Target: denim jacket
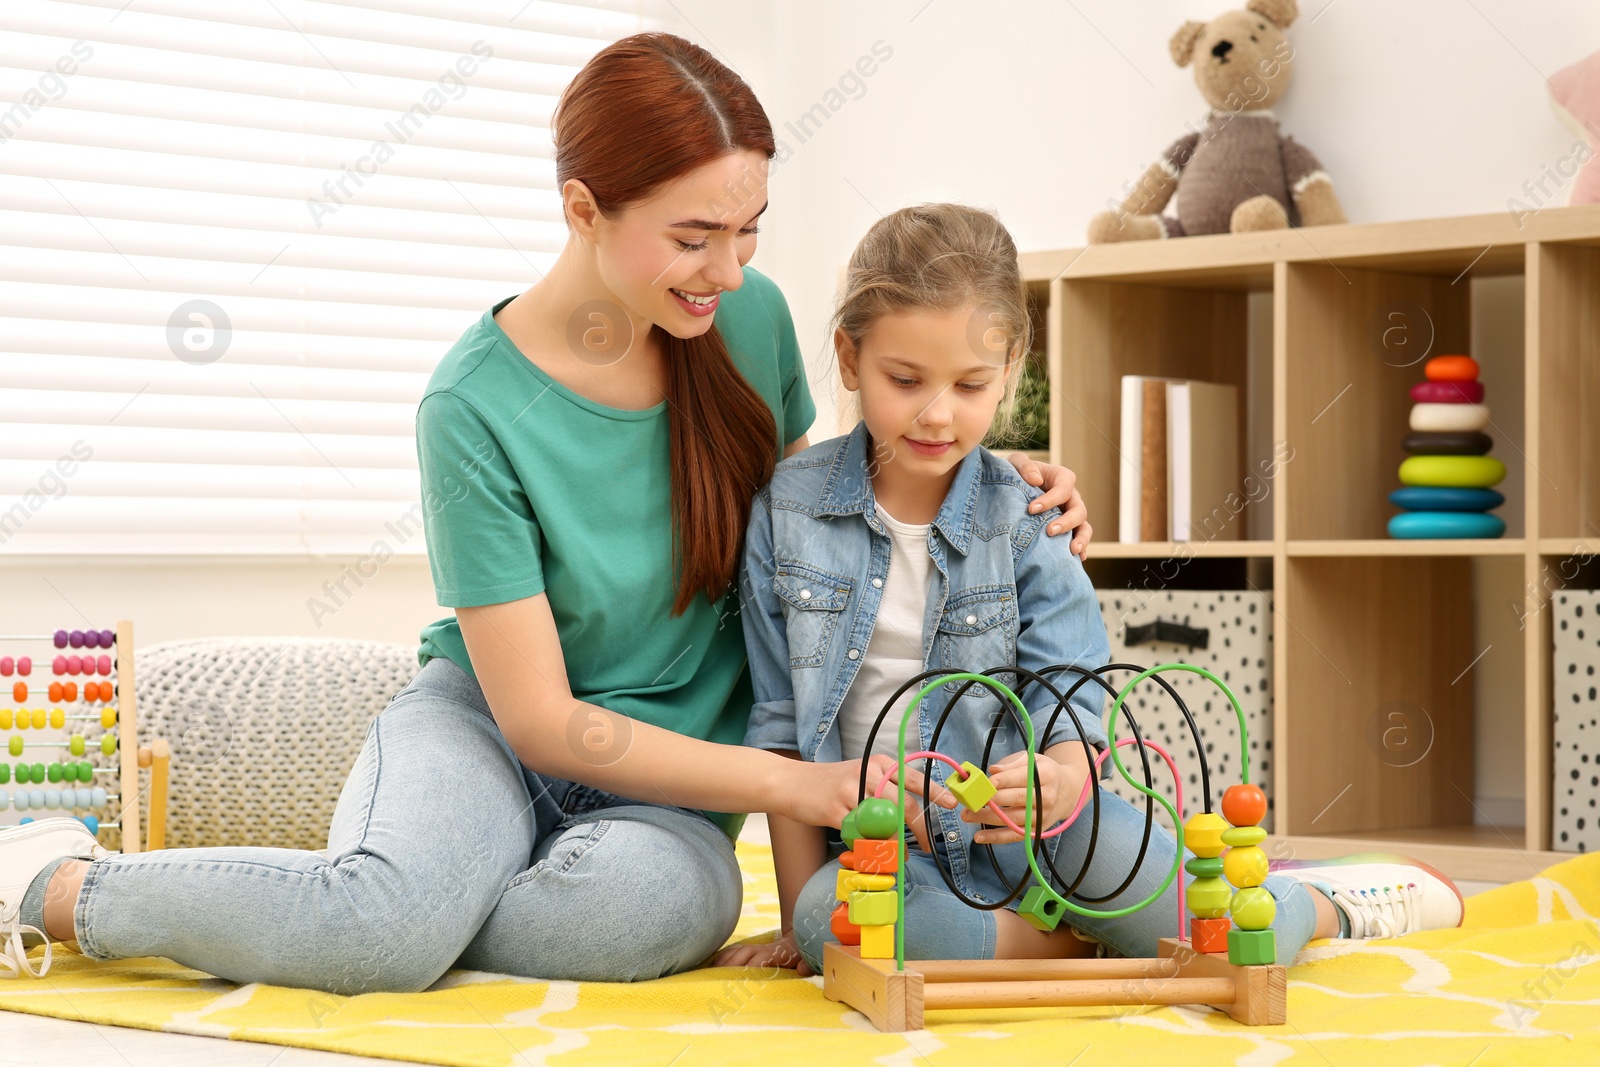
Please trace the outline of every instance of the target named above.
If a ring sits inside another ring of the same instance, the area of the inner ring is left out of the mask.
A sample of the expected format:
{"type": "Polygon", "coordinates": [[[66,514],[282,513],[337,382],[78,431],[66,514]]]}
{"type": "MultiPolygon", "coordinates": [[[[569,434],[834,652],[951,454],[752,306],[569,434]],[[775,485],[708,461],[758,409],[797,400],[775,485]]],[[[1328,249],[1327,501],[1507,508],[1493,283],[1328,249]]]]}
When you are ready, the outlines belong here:
{"type": "MultiPolygon", "coordinates": [[[[805,761],[845,760],[835,720],[873,632],[890,561],[891,537],[877,515],[870,476],[869,438],[864,421],[846,436],[817,444],[782,462],[753,504],[745,548],[740,609],[755,697],[745,743],[756,748],[798,751],[805,761]]],[[[1048,537],[1044,527],[1061,512],[1028,513],[1027,504],[1041,492],[1024,482],[1010,463],[979,447],[963,458],[930,532],[928,547],[938,579],[929,592],[923,628],[923,668],[979,672],[1012,664],[1035,670],[1067,662],[1097,669],[1109,660],[1109,644],[1092,585],[1066,536],[1048,537]]],[[[933,808],[939,824],[933,840],[958,887],[981,899],[998,900],[1006,895],[991,866],[970,861],[976,824],[961,821],[957,810],[933,808]]],[[[985,766],[981,753],[1000,700],[988,690],[973,685],[944,725],[937,748],[944,756],[985,766]]],[[[1023,698],[1033,722],[1038,752],[1079,735],[1064,711],[1048,739],[1041,735],[1056,702],[1037,684],[1023,698]]],[[[947,683],[924,700],[914,728],[907,731],[907,751],[930,748],[933,727],[961,683],[947,683]]],[[[1108,743],[1101,721],[1104,690],[1089,682],[1071,700],[1092,746],[1102,752],[1108,743]]],[[[1023,736],[1008,718],[997,735],[989,763],[1023,747],[1023,736]]],[[[1021,842],[994,848],[1013,883],[1026,865],[1021,842]]],[[[1051,679],[1063,693],[1079,676],[1065,672],[1051,679]]],[[[943,783],[951,769],[936,762],[933,778],[943,783]]]]}

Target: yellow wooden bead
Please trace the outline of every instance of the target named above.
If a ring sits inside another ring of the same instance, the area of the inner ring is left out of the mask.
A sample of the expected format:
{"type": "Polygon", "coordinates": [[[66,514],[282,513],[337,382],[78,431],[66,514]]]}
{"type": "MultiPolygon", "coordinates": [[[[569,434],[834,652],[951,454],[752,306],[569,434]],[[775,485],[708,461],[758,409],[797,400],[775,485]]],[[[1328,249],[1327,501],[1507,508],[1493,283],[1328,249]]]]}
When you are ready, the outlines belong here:
{"type": "Polygon", "coordinates": [[[1232,888],[1220,878],[1196,878],[1186,889],[1186,905],[1195,916],[1203,918],[1221,918],[1228,914],[1229,905],[1234,895],[1232,888]]]}
{"type": "Polygon", "coordinates": [[[36,729],[41,729],[45,728],[47,720],[47,713],[45,708],[36,708],[32,710],[32,726],[36,729]]]}
{"type": "Polygon", "coordinates": [[[876,892],[893,890],[895,886],[895,879],[893,875],[866,874],[847,869],[841,867],[836,880],[836,900],[848,901],[852,891],[876,892]]]}
{"type": "Polygon", "coordinates": [[[102,709],[101,716],[101,723],[104,728],[109,729],[117,724],[117,713],[114,707],[107,706],[102,709]]]}
{"type": "Polygon", "coordinates": [[[1268,858],[1264,850],[1256,846],[1230,848],[1223,858],[1224,875],[1229,883],[1240,889],[1261,885],[1267,876],[1269,868],[1268,858]]]}
{"type": "Polygon", "coordinates": [[[52,728],[59,729],[63,727],[65,722],[65,711],[61,708],[57,707],[50,711],[50,725],[52,728]]]}
{"type": "Polygon", "coordinates": [[[853,891],[848,898],[849,909],[848,913],[850,922],[863,927],[885,925],[892,925],[899,917],[899,896],[893,892],[875,892],[853,891]]]}
{"type": "Polygon", "coordinates": [[[964,762],[961,767],[965,779],[952,775],[944,784],[969,810],[976,811],[983,809],[996,794],[997,790],[985,773],[971,762],[964,762]]]}
{"type": "Polygon", "coordinates": [[[1276,915],[1276,902],[1268,891],[1259,887],[1242,888],[1233,897],[1231,903],[1231,917],[1236,927],[1242,930],[1264,930],[1270,927],[1276,915]]]}
{"type": "Polygon", "coordinates": [[[1221,854],[1224,847],[1221,838],[1222,833],[1229,828],[1229,824],[1220,814],[1203,812],[1192,816],[1184,825],[1185,834],[1184,841],[1185,846],[1196,855],[1205,858],[1215,857],[1221,854]]]}
{"type": "Polygon", "coordinates": [[[10,730],[13,725],[13,709],[0,709],[0,729],[10,730]]]}
{"type": "Polygon", "coordinates": [[[1236,847],[1258,845],[1266,839],[1267,834],[1265,830],[1258,826],[1235,826],[1224,832],[1220,838],[1225,845],[1236,847]]]}

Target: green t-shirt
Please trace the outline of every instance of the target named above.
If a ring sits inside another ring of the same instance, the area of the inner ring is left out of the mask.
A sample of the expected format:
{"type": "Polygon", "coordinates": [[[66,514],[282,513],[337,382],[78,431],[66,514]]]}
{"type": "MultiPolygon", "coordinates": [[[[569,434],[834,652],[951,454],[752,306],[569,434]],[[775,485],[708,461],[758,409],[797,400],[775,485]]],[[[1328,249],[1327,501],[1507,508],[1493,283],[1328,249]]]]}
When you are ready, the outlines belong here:
{"type": "MultiPolygon", "coordinates": [[[[676,588],[672,552],[668,416],[666,402],[644,410],[617,409],[594,402],[557,383],[518,350],[493,319],[511,297],[498,303],[461,337],[440,363],[419,406],[416,433],[429,564],[440,606],[465,607],[513,601],[545,592],[557,627],[572,693],[579,699],[687,736],[719,743],[741,744],[753,701],[735,589],[713,604],[703,594],[678,618],[670,614],[676,588]]],[[[788,305],[772,280],[747,267],[742,288],[724,293],[715,320],[737,368],[769,405],[776,423],[775,455],[808,430],[815,414],[788,305]]],[[[423,629],[418,662],[444,656],[476,677],[454,614],[423,629]]],[[[734,837],[744,816],[708,813],[734,837]]]]}

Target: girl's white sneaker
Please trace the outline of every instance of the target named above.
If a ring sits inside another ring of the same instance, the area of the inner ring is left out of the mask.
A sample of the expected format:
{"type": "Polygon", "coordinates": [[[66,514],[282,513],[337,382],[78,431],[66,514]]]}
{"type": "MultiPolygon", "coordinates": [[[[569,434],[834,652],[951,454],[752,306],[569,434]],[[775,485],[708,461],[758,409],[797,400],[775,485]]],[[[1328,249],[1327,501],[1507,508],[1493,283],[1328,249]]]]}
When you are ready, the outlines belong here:
{"type": "Polygon", "coordinates": [[[1405,857],[1379,853],[1366,853],[1319,861],[1273,861],[1269,873],[1287,875],[1315,885],[1328,892],[1349,923],[1351,939],[1397,937],[1424,930],[1460,927],[1464,917],[1464,900],[1454,882],[1433,867],[1405,857]]]}
{"type": "Polygon", "coordinates": [[[24,895],[34,880],[47,864],[61,858],[93,860],[108,856],[108,852],[82,822],[69,817],[50,817],[19,826],[0,828],[0,939],[0,977],[15,978],[24,975],[40,979],[47,973],[51,962],[51,945],[43,930],[20,923],[20,913],[24,895]],[[22,936],[30,932],[44,942],[45,950],[39,970],[33,970],[22,936]]]}

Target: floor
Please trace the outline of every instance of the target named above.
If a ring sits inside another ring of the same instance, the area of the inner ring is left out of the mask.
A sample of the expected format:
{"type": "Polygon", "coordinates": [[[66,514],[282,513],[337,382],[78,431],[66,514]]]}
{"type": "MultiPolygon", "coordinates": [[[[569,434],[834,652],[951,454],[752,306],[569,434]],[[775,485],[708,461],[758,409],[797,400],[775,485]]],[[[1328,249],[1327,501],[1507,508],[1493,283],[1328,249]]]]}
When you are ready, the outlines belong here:
{"type": "MultiPolygon", "coordinates": [[[[176,1034],[168,1034],[75,1022],[0,1011],[0,1067],[53,1067],[66,1062],[92,1062],[118,1067],[331,1067],[356,1067],[363,1064],[393,1067],[394,1061],[176,1034]]],[[[764,844],[769,842],[765,817],[756,814],[748,820],[741,839],[764,844]]],[[[1459,882],[1463,894],[1470,895],[1492,887],[1496,883],[1459,882]]]]}

